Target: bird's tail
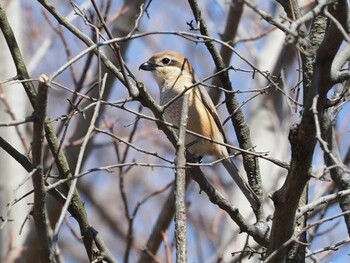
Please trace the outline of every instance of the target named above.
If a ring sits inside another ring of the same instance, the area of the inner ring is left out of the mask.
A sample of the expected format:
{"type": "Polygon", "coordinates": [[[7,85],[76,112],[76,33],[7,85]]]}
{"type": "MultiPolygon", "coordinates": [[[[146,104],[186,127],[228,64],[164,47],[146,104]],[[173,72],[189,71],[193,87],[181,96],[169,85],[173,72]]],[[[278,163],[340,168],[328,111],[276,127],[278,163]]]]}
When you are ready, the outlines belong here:
{"type": "Polygon", "coordinates": [[[226,159],[222,161],[222,162],[226,169],[229,173],[235,182],[241,190],[248,200],[251,205],[253,209],[257,209],[260,205],[260,201],[256,194],[254,192],[249,185],[240,175],[238,169],[235,164],[228,159],[226,159]]]}

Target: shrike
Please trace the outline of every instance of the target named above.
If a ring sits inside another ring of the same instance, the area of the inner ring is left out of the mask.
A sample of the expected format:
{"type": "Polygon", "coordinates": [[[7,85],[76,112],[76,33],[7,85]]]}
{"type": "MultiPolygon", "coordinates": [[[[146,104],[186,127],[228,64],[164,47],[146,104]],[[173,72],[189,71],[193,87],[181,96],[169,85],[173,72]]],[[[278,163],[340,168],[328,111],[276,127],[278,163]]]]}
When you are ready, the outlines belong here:
{"type": "Polygon", "coordinates": [[[188,98],[189,101],[187,130],[194,132],[211,139],[211,141],[189,134],[186,135],[186,143],[188,151],[197,156],[212,155],[223,159],[223,163],[226,169],[244,194],[254,209],[256,209],[260,203],[259,199],[252,190],[248,183],[240,176],[236,166],[229,157],[229,149],[221,144],[226,142],[223,129],[218,116],[215,106],[205,88],[200,84],[195,85],[199,80],[189,61],[182,55],[173,51],[164,51],[154,55],[146,62],[140,65],[139,69],[152,72],[160,90],[160,104],[165,105],[170,101],[177,97],[164,111],[164,116],[165,120],[178,127],[180,126],[180,122],[183,102],[183,96],[181,96],[187,88],[188,98]]]}

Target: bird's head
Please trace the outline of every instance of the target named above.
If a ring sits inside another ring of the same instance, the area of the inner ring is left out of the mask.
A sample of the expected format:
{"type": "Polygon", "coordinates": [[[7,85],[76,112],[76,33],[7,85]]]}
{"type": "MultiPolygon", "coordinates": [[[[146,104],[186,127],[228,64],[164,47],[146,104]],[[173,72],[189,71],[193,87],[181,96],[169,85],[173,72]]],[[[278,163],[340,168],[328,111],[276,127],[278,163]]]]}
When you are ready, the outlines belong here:
{"type": "Polygon", "coordinates": [[[191,81],[190,83],[196,83],[196,78],[195,73],[191,65],[187,59],[182,55],[176,52],[172,51],[166,51],[155,54],[148,61],[140,65],[139,69],[152,72],[154,76],[156,81],[160,87],[167,86],[174,86],[176,82],[180,80],[184,80],[191,81]]]}

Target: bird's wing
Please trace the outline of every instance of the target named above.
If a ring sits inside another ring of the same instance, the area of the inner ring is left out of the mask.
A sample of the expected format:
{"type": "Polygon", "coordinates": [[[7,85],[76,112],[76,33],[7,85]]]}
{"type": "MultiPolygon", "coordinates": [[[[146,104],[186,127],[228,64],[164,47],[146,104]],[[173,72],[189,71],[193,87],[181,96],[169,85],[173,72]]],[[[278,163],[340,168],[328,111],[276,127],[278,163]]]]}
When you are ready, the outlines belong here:
{"type": "Polygon", "coordinates": [[[195,88],[196,96],[198,96],[205,106],[212,116],[216,124],[223,136],[225,144],[227,142],[223,128],[223,127],[218,116],[218,114],[214,104],[207,91],[204,86],[200,85],[199,85],[195,88]]]}

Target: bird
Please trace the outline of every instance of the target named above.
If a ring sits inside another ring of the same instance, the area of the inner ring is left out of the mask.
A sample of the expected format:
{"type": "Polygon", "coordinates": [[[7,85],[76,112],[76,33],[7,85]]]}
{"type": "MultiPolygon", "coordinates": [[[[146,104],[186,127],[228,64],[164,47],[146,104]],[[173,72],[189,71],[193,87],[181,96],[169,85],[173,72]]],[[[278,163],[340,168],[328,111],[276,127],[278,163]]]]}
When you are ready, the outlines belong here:
{"type": "MultiPolygon", "coordinates": [[[[150,71],[159,87],[160,93],[160,105],[166,105],[163,114],[165,121],[170,123],[179,128],[183,102],[183,98],[182,94],[188,93],[188,115],[187,130],[191,131],[211,139],[207,140],[199,137],[193,134],[186,134],[185,143],[189,152],[197,157],[210,156],[215,156],[221,160],[226,169],[254,209],[260,206],[260,201],[245,179],[242,178],[237,167],[229,157],[230,149],[223,145],[226,141],[224,131],[214,104],[204,86],[200,84],[199,79],[188,59],[183,55],[174,51],[162,51],[154,55],[147,61],[140,65],[139,70],[150,71]]],[[[174,131],[178,134],[178,130],[174,131]]]]}

